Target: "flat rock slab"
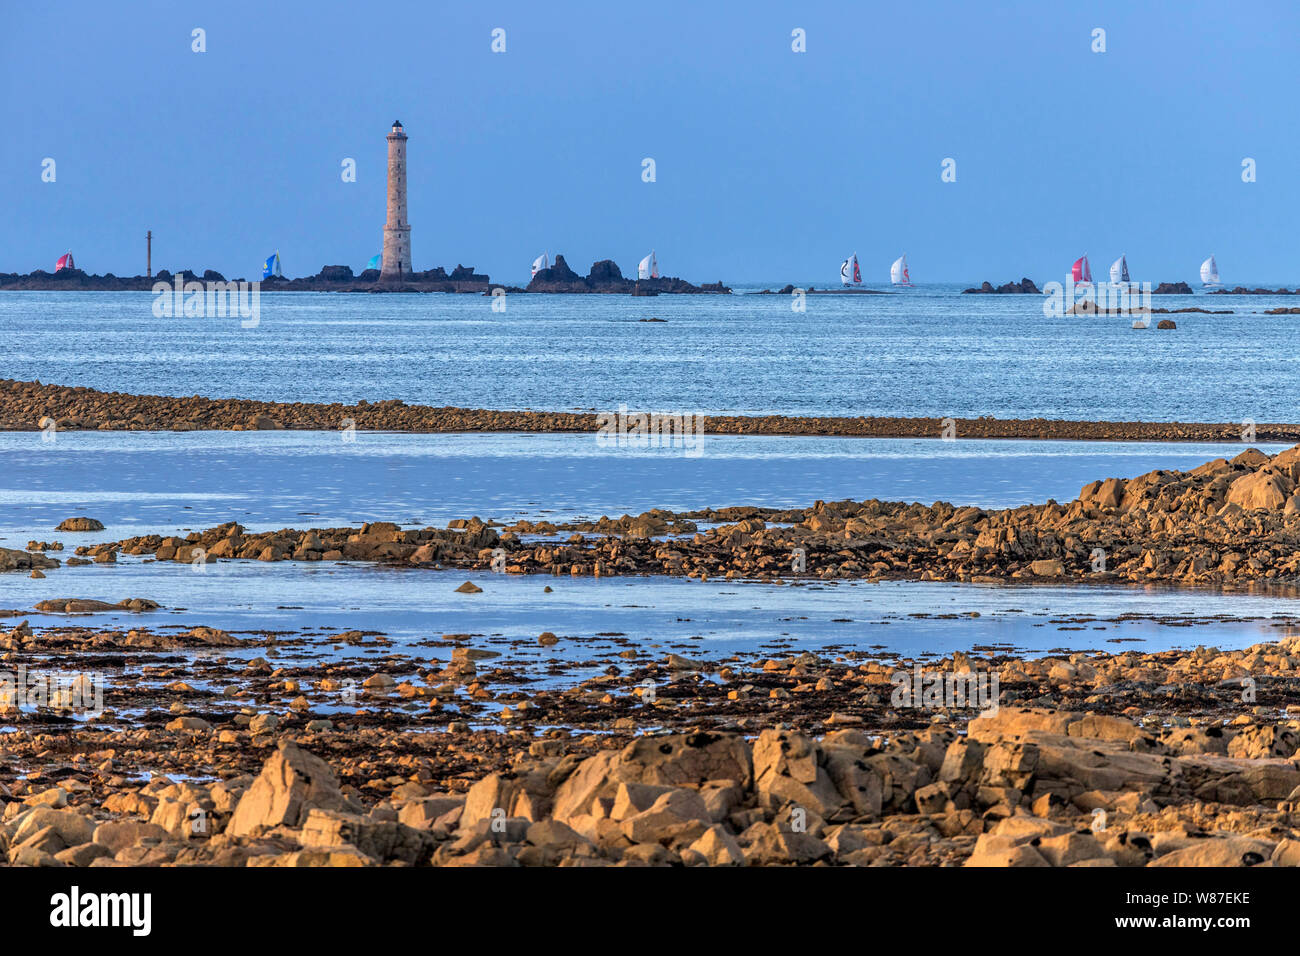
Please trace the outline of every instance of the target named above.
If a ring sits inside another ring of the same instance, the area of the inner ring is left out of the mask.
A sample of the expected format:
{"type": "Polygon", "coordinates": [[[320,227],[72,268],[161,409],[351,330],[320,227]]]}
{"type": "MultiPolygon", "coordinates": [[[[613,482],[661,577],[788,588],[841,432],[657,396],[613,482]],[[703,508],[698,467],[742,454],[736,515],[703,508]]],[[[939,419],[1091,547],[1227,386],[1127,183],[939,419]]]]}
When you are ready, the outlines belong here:
{"type": "Polygon", "coordinates": [[[39,602],[34,608],[38,611],[49,613],[93,613],[123,610],[138,612],[154,610],[160,607],[159,603],[146,599],[125,599],[115,604],[93,599],[75,598],[55,598],[39,602]]]}

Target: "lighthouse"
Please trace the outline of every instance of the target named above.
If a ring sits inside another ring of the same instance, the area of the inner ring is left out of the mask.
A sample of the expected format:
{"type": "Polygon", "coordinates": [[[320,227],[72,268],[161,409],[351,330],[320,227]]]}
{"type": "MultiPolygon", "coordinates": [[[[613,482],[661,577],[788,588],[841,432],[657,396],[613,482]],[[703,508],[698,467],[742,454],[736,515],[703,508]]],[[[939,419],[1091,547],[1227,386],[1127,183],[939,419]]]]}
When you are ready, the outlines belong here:
{"type": "Polygon", "coordinates": [[[401,278],[411,272],[410,225],[407,219],[406,166],[406,145],[407,137],[400,122],[396,120],[387,136],[388,148],[387,218],[383,232],[381,280],[401,278]]]}

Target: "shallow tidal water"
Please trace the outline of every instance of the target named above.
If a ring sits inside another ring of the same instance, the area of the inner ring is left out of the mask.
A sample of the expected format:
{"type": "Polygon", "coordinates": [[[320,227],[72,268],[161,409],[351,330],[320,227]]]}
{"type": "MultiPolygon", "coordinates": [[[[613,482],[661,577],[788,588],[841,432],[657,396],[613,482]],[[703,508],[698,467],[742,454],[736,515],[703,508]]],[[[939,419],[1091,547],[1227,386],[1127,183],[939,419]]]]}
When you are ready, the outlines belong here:
{"type": "MultiPolygon", "coordinates": [[[[581,578],[390,568],[348,563],[231,561],[207,565],[206,569],[127,556],[115,564],[58,569],[41,581],[10,574],[3,582],[0,607],[18,611],[35,626],[74,624],[117,629],[210,626],[237,632],[319,633],[363,630],[383,632],[402,651],[445,634],[470,634],[491,642],[534,644],[543,629],[577,640],[521,653],[536,662],[591,653],[591,639],[602,634],[624,635],[643,645],[714,659],[736,652],[864,651],[906,657],[988,647],[1032,655],[1065,650],[1155,650],[1202,645],[1234,648],[1300,634],[1300,600],[1278,595],[1114,586],[1045,586],[863,581],[778,584],[748,581],[699,581],[665,576],[581,578]],[[54,595],[88,597],[114,602],[129,597],[148,597],[164,606],[156,612],[70,615],[27,612],[40,600],[54,595]],[[476,582],[484,593],[465,595],[454,590],[464,579],[476,582]]],[[[421,654],[446,657],[449,649],[421,654]]]]}
{"type": "MultiPolygon", "coordinates": [[[[502,314],[480,296],[267,294],[256,330],[220,319],[157,320],[146,293],[8,293],[0,298],[6,376],[130,392],[314,401],[384,400],[492,408],[610,410],[622,404],[659,411],[1203,421],[1294,421],[1293,317],[1259,314],[1289,297],[1161,297],[1158,306],[1234,309],[1232,316],[1178,315],[1175,332],[1133,331],[1123,319],[1044,319],[1038,296],[961,296],[958,287],[922,287],[900,295],[810,297],[802,314],[783,296],[511,296],[502,314]]],[[[699,458],[670,451],[599,448],[591,435],[358,433],[294,432],[99,433],[0,433],[0,546],[21,548],[32,538],[75,546],[148,533],[184,533],[235,520],[252,530],[353,525],[378,520],[437,527],[454,518],[573,520],[714,506],[807,507],[818,499],[944,501],[994,508],[1073,498],[1086,482],[1234,456],[1245,444],[1199,444],[705,436],[699,458]],[[82,513],[105,522],[102,533],[55,533],[59,521],[82,513]]],[[[27,613],[43,597],[152,598],[165,608],[151,615],[107,614],[81,619],[106,626],[203,624],[234,630],[377,630],[408,644],[458,631],[506,642],[534,640],[543,629],[582,640],[518,653],[565,656],[608,631],[701,657],[757,648],[877,648],[904,655],[994,646],[1024,651],[1133,647],[1238,646],[1279,637],[1277,623],[1300,605],[1286,596],[1102,587],[999,587],[916,582],[786,586],[657,578],[571,579],[482,576],[483,595],[455,594],[464,572],[407,571],[342,564],[223,562],[204,571],[124,557],[117,565],[57,569],[42,580],[0,576],[0,607],[27,613]]],[[[31,614],[34,625],[67,619],[31,614]]]]}
{"type": "MultiPolygon", "coordinates": [[[[1131,476],[1155,467],[1184,468],[1240,451],[1242,445],[710,436],[700,457],[599,448],[589,435],[360,433],[349,443],[333,432],[62,433],[50,444],[35,433],[0,433],[0,545],[20,548],[31,538],[64,541],[66,558],[76,546],[145,533],[184,533],[236,519],[252,530],[350,525],[377,519],[424,527],[461,517],[577,519],[666,507],[678,510],[737,504],[802,507],[818,498],[947,499],[991,508],[1070,497],[1096,476],[1131,476]],[[107,524],[102,532],[56,533],[55,524],[72,514],[87,514],[107,524]]],[[[348,563],[222,561],[203,569],[124,556],[116,564],[56,569],[38,581],[12,574],[0,578],[0,607],[25,613],[46,597],[151,598],[164,608],[146,616],[120,612],[82,616],[26,614],[36,626],[73,622],[115,628],[207,625],[238,632],[324,633],[355,629],[381,631],[405,650],[445,633],[469,633],[513,647],[525,664],[591,652],[594,635],[618,633],[643,644],[706,657],[762,650],[874,650],[906,657],[991,646],[1023,653],[1138,647],[1151,650],[1198,644],[1243,646],[1282,635],[1278,621],[1300,611],[1300,603],[1285,597],[1110,586],[1027,587],[918,582],[773,584],[637,577],[603,579],[471,574],[484,594],[456,594],[467,573],[384,568],[348,563]],[[576,639],[557,648],[518,650],[544,629],[576,639]]]]}
{"type": "MultiPolygon", "coordinates": [[[[1072,499],[1092,479],[1133,476],[1157,468],[1190,468],[1215,457],[1231,457],[1247,446],[1235,443],[1212,444],[734,436],[705,436],[697,459],[673,451],[600,448],[590,434],[431,434],[357,433],[352,443],[333,432],[66,432],[47,443],[35,432],[0,432],[0,546],[21,547],[30,539],[53,540],[52,529],[70,514],[88,514],[106,524],[105,532],[57,535],[68,546],[145,534],[199,530],[235,519],[251,530],[345,526],[380,520],[424,527],[475,515],[507,522],[522,518],[560,521],[639,513],[655,508],[684,510],[739,505],[806,508],[819,499],[946,501],[992,508],[1072,499]]],[[[1270,454],[1287,446],[1259,445],[1270,454]]]]}

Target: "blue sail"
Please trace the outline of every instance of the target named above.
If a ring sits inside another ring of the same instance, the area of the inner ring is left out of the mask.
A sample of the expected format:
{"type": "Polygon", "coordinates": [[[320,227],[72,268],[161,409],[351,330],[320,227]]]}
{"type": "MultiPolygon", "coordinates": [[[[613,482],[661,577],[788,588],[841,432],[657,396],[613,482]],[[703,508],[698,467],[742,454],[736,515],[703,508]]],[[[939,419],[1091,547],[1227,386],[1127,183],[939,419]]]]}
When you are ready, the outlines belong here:
{"type": "Polygon", "coordinates": [[[263,278],[269,278],[273,276],[282,277],[279,254],[278,251],[264,261],[264,265],[263,278]]]}
{"type": "Polygon", "coordinates": [[[378,254],[371,257],[368,262],[367,269],[381,270],[381,266],[382,254],[378,254]]]}

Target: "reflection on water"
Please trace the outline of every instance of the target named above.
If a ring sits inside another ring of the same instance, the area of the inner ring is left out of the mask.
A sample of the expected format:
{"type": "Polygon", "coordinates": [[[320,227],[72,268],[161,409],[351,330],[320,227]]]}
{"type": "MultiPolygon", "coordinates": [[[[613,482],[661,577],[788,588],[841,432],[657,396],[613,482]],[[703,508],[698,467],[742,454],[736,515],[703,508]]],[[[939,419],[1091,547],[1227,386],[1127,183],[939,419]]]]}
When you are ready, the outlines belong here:
{"type": "MultiPolygon", "coordinates": [[[[236,519],[253,530],[355,525],[372,519],[442,527],[448,520],[474,515],[508,521],[521,517],[560,519],[734,505],[807,507],[818,499],[944,500],[993,508],[1073,498],[1084,484],[1100,477],[1136,475],[1157,468],[1191,468],[1213,458],[1238,454],[1242,444],[1211,444],[706,436],[701,457],[599,447],[591,434],[357,434],[353,443],[332,432],[66,432],[47,445],[36,432],[0,434],[0,545],[51,539],[50,531],[71,513],[87,513],[106,524],[106,532],[62,539],[71,544],[205,527],[236,519]]],[[[1286,446],[1264,445],[1269,454],[1286,446]]]]}
{"type": "MultiPolygon", "coordinates": [[[[922,582],[849,582],[784,585],[658,577],[577,578],[383,568],[350,564],[242,561],[218,563],[199,573],[190,566],[123,558],[118,565],[60,569],[43,581],[11,576],[4,580],[3,606],[22,611],[35,626],[74,622],[114,628],[214,626],[235,632],[379,630],[394,640],[399,651],[449,632],[532,642],[542,630],[582,639],[616,631],[644,645],[683,645],[706,657],[753,650],[877,649],[906,656],[992,646],[1036,654],[1056,650],[1152,650],[1202,645],[1234,648],[1300,634],[1300,603],[1269,593],[1226,594],[1200,590],[1103,586],[1001,586],[922,582]],[[113,600],[143,596],[162,603],[163,610],[141,615],[124,612],[73,616],[26,613],[37,601],[55,594],[113,600]],[[484,589],[482,594],[460,594],[454,590],[467,577],[484,589]]],[[[591,645],[562,643],[530,652],[541,658],[589,653],[591,645]]]]}

